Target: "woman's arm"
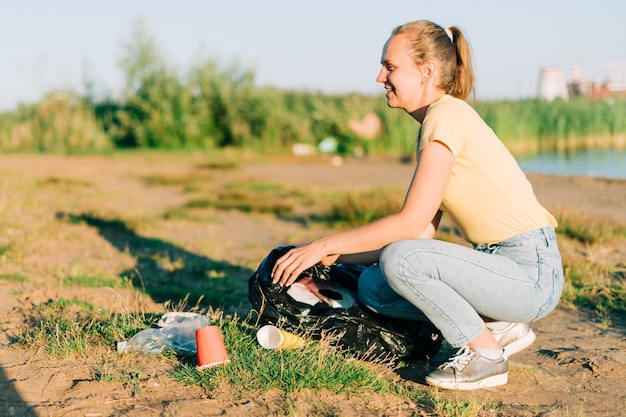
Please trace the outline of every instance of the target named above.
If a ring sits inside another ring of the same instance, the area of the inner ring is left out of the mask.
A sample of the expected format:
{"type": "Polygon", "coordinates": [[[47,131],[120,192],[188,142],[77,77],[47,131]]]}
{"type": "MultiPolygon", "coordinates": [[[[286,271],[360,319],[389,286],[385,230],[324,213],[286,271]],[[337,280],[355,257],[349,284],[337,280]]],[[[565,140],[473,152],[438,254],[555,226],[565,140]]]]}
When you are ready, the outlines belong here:
{"type": "MultiPolygon", "coordinates": [[[[371,264],[379,262],[380,255],[383,249],[383,248],[366,252],[351,254],[345,254],[337,256],[328,256],[321,260],[321,263],[325,265],[330,265],[336,262],[347,264],[371,264]]],[[[436,232],[442,215],[442,211],[438,210],[435,216],[419,238],[430,239],[434,238],[436,232]]]]}
{"type": "Polygon", "coordinates": [[[277,261],[273,270],[273,282],[278,282],[283,285],[291,285],[303,271],[321,261],[327,263],[331,260],[336,260],[339,255],[355,254],[380,250],[389,243],[401,240],[434,236],[434,222],[438,223],[440,217],[439,210],[454,164],[454,155],[442,142],[434,141],[423,148],[412,180],[402,208],[398,213],[390,215],[369,224],[321,238],[309,244],[292,249],[277,261]]]}
{"type": "MultiPolygon", "coordinates": [[[[330,256],[327,257],[320,262],[325,265],[330,265],[336,262],[347,264],[370,264],[379,262],[379,260],[382,249],[367,252],[341,255],[337,258],[330,256]]],[[[438,210],[434,218],[419,238],[430,239],[434,238],[436,232],[442,215],[442,211],[438,210]]]]}

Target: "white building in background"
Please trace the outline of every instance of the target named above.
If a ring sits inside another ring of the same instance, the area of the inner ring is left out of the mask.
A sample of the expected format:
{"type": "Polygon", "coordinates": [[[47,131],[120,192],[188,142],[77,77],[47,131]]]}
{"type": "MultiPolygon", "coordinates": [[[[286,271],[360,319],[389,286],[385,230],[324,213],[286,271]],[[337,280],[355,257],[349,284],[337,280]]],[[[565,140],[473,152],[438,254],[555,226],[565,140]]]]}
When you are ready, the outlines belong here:
{"type": "Polygon", "coordinates": [[[585,68],[579,65],[573,65],[571,70],[572,72],[571,80],[567,83],[561,69],[557,67],[545,67],[540,72],[540,76],[538,92],[538,98],[550,101],[558,98],[566,100],[573,97],[583,97],[593,100],[600,100],[612,97],[619,97],[626,98],[626,61],[607,61],[604,65],[605,74],[603,82],[595,81],[588,77],[586,73],[585,68]]]}
{"type": "Polygon", "coordinates": [[[548,67],[541,69],[540,76],[538,98],[550,101],[559,98],[565,100],[569,99],[567,84],[562,69],[557,67],[548,67]]]}
{"type": "Polygon", "coordinates": [[[605,68],[607,84],[607,91],[609,95],[625,95],[626,91],[626,61],[606,61],[605,64],[605,68]]]}

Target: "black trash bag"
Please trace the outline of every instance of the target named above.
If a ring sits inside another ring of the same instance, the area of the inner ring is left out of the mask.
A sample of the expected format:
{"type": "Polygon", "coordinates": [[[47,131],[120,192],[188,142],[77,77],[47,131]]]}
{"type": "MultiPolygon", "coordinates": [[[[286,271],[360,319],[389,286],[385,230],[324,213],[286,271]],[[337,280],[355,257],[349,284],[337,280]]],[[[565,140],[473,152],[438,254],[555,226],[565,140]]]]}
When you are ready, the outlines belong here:
{"type": "Polygon", "coordinates": [[[275,262],[294,246],[282,246],[272,250],[260,264],[256,272],[249,278],[248,296],[254,309],[258,312],[260,325],[271,324],[293,333],[310,337],[317,340],[322,338],[343,351],[363,359],[395,358],[405,360],[422,360],[433,356],[439,351],[443,338],[437,328],[430,322],[395,319],[377,314],[360,304],[357,298],[357,281],[360,274],[366,269],[368,265],[357,265],[337,264],[327,267],[318,264],[304,272],[299,279],[310,276],[324,287],[320,292],[331,299],[333,306],[320,301],[314,303],[298,301],[288,293],[290,289],[277,284],[272,284],[271,272],[275,262]]]}

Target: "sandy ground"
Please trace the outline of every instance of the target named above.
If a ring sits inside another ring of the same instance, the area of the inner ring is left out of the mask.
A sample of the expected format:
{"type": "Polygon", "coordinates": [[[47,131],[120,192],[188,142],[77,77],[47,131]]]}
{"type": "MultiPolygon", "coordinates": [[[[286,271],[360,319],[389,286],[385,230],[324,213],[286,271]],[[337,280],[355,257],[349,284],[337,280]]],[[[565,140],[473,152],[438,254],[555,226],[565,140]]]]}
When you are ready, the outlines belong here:
{"type": "MultiPolygon", "coordinates": [[[[57,221],[59,211],[110,210],[130,216],[155,216],[185,203],[188,196],[175,186],[149,186],[140,178],[152,175],[187,175],[203,158],[149,156],[83,157],[0,155],[0,248],[19,242],[21,259],[9,261],[0,254],[0,274],[19,273],[30,278],[25,283],[0,279],[0,416],[267,416],[271,415],[402,416],[431,416],[423,406],[397,397],[382,395],[346,396],[317,393],[284,394],[271,392],[257,398],[240,399],[227,389],[216,394],[177,383],[166,375],[175,364],[166,359],[126,358],[129,368],[141,364],[152,370],[141,382],[142,394],[133,396],[122,382],[98,382],[93,375],[104,355],[56,360],[37,347],[27,348],[10,345],[11,337],[22,326],[35,305],[50,299],[78,297],[107,308],[161,311],[161,306],[147,295],[140,298],[133,291],[59,287],[59,272],[86,265],[115,273],[133,268],[133,257],[108,242],[88,225],[72,226],[57,221]],[[40,187],[30,194],[29,187],[51,179],[62,179],[71,186],[72,199],[61,187],[40,187]]],[[[501,405],[501,409],[480,412],[485,416],[626,416],[626,319],[613,316],[613,323],[606,327],[593,312],[560,306],[551,316],[532,325],[538,338],[533,346],[512,358],[509,385],[468,393],[440,393],[455,398],[478,397],[501,405]]],[[[295,243],[314,238],[320,231],[265,215],[211,211],[212,221],[199,229],[197,222],[164,220],[145,232],[173,243],[186,251],[252,269],[272,247],[287,243],[295,243]]],[[[291,184],[306,190],[310,188],[346,190],[388,185],[407,186],[414,167],[389,160],[349,160],[337,167],[328,160],[294,160],[263,164],[242,162],[242,168],[207,179],[216,183],[244,178],[291,184]]],[[[626,181],[576,177],[528,175],[540,199],[551,210],[565,210],[626,225],[626,181]]],[[[613,266],[615,280],[626,277],[626,248],[599,245],[587,246],[571,243],[561,248],[586,258],[613,266]]],[[[411,367],[396,370],[397,377],[409,384],[423,384],[423,374],[411,367]]],[[[443,350],[433,363],[452,352],[443,350]]]]}

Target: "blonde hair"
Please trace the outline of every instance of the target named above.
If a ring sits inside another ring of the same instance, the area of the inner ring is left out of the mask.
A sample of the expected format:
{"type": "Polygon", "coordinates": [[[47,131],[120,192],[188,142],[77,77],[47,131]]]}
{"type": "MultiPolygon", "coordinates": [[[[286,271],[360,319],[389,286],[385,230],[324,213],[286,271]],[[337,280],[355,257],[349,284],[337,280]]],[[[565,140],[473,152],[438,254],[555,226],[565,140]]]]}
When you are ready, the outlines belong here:
{"type": "Polygon", "coordinates": [[[438,87],[455,97],[465,100],[474,92],[474,76],[471,55],[471,48],[468,40],[458,27],[453,26],[446,30],[437,24],[427,20],[419,20],[398,26],[392,32],[392,36],[402,33],[410,36],[410,53],[418,67],[428,61],[438,62],[440,66],[440,78],[438,87]]]}

